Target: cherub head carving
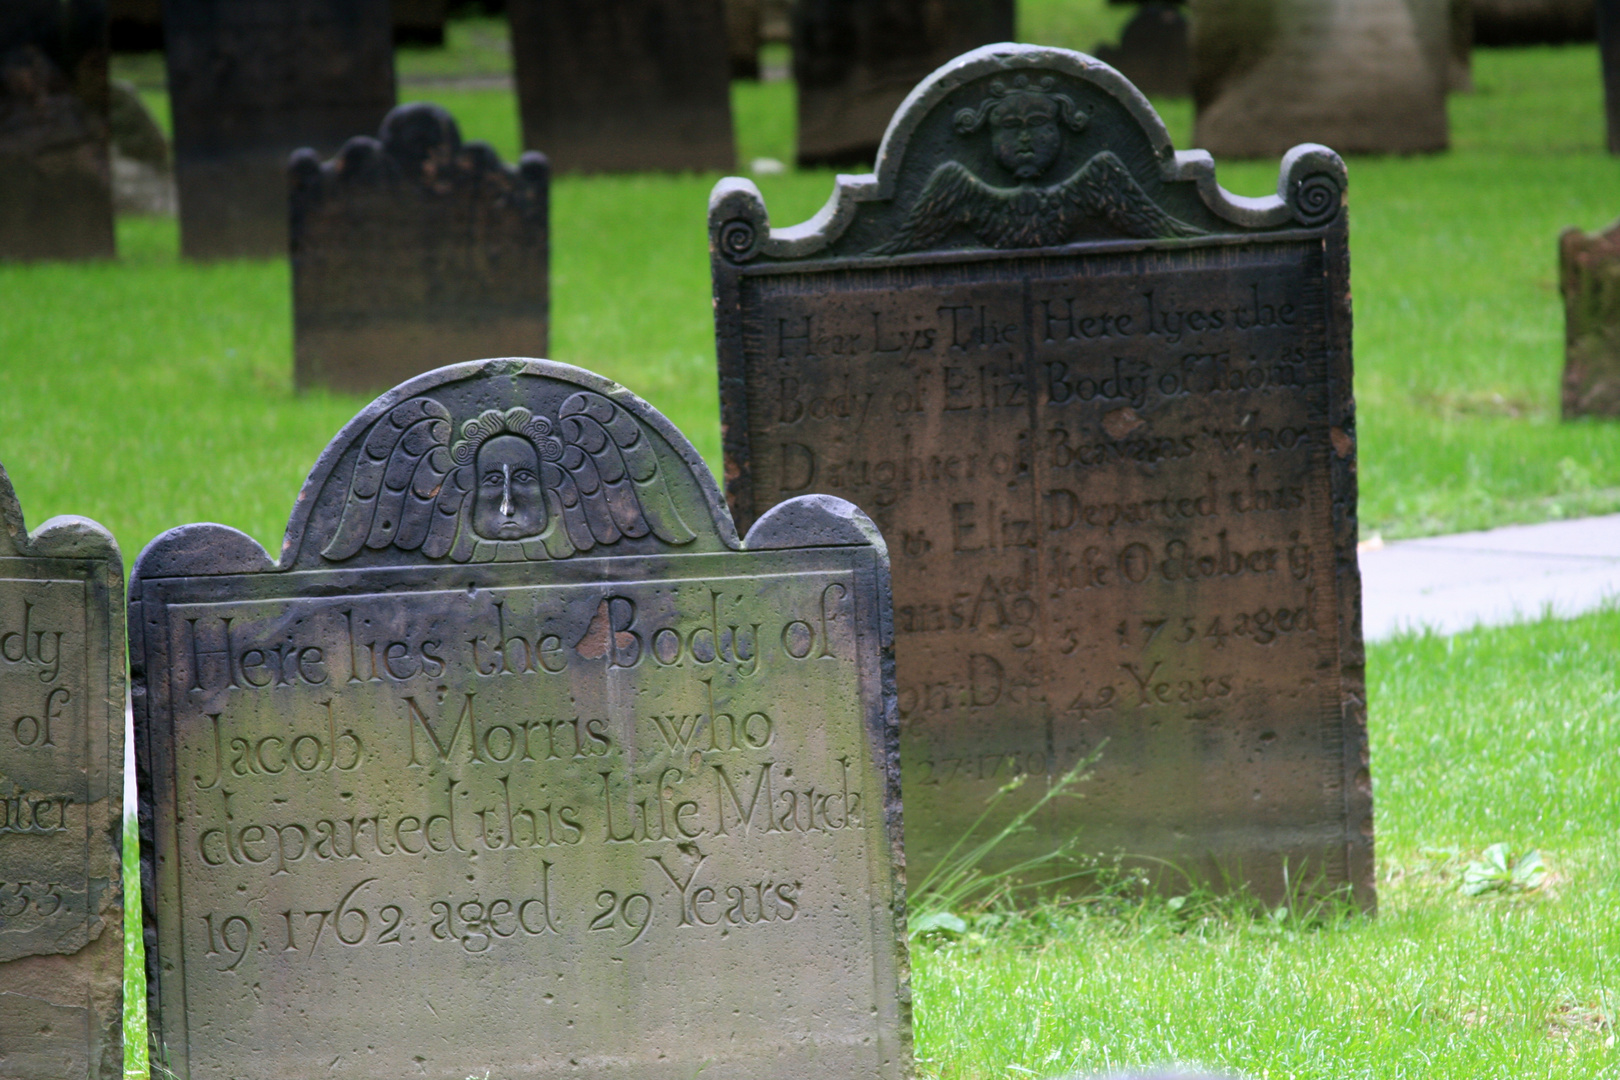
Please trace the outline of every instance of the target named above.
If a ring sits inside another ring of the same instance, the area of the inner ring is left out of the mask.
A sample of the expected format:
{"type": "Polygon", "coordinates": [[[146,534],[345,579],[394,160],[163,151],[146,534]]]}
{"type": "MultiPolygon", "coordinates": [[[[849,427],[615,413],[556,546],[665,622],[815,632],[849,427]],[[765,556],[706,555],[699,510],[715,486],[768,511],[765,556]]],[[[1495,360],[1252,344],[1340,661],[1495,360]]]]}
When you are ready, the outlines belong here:
{"type": "Polygon", "coordinates": [[[988,98],[976,109],[962,109],[954,116],[955,126],[959,134],[971,134],[987,124],[991,127],[992,149],[999,163],[1021,181],[1033,180],[1049,168],[1061,152],[1064,138],[1062,126],[1077,133],[1086,126],[1090,117],[1067,95],[1054,91],[1055,79],[1049,75],[1033,84],[1027,75],[1017,75],[1010,86],[999,78],[991,83],[988,98]]]}
{"type": "Polygon", "coordinates": [[[582,390],[563,401],[554,421],[523,407],[484,411],[460,425],[461,438],[453,443],[451,411],[433,398],[417,397],[402,403],[374,423],[362,440],[339,521],[322,554],[330,560],[345,560],[365,548],[414,551],[459,562],[561,558],[650,534],[677,546],[696,539],[677,509],[648,436],[634,416],[602,394],[582,390]]]}

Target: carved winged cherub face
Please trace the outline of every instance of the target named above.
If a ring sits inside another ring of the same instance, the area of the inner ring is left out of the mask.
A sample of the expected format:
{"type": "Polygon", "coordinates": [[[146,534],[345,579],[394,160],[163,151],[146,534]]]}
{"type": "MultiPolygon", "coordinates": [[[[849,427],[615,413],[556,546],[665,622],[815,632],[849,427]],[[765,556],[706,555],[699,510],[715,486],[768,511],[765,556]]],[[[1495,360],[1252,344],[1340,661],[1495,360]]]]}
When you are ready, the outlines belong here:
{"type": "Polygon", "coordinates": [[[481,537],[491,540],[517,540],[539,535],[545,529],[546,515],[541,483],[538,455],[531,441],[523,436],[505,434],[489,438],[478,449],[475,460],[476,487],[472,517],[473,530],[481,537]]]}
{"type": "Polygon", "coordinates": [[[1056,159],[1063,146],[1063,134],[1058,123],[1058,104],[1045,94],[1030,91],[1016,90],[1003,97],[990,111],[992,147],[998,162],[1021,180],[1032,180],[1046,171],[1056,159]]]}

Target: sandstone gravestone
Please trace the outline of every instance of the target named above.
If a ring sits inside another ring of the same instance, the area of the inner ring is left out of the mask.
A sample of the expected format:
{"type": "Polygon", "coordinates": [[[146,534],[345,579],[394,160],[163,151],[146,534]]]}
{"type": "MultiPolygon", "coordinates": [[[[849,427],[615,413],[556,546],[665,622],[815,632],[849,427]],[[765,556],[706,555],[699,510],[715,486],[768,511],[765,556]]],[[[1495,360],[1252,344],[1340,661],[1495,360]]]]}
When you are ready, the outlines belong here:
{"type": "Polygon", "coordinates": [[[6,0],[0,7],[0,261],[97,258],[115,255],[111,178],[108,144],[107,12],[104,0],[6,0]]]}
{"type": "Polygon", "coordinates": [[[787,503],[739,541],[705,465],[682,435],[641,400],[591,373],[545,361],[503,360],[443,367],[383,396],[339,433],[304,484],[278,563],[244,534],[202,524],[167,532],[142,553],[131,585],[142,812],[152,884],[148,945],[153,1027],[177,1076],[518,1077],[907,1077],[910,1049],[887,559],[880,536],[853,506],[824,496],[787,503]]]}
{"type": "Polygon", "coordinates": [[[4,469],[0,467],[0,1075],[10,1080],[118,1080],[122,1073],[122,901],[120,853],[125,684],[122,562],[115,541],[103,528],[82,517],[55,517],[30,535],[4,469]]]}
{"type": "Polygon", "coordinates": [[[417,103],[397,107],[384,119],[379,138],[353,138],[336,158],[324,165],[313,151],[301,151],[291,160],[292,252],[297,385],[375,393],[437,366],[446,356],[460,359],[545,353],[548,322],[548,169],[543,155],[527,153],[517,167],[506,166],[486,143],[462,144],[454,119],[439,106],[417,103]]]}
{"type": "Polygon", "coordinates": [[[729,88],[730,55],[722,0],[510,0],[508,11],[525,146],[546,152],[558,172],[675,171],[729,169],[734,163],[729,88]]]}
{"type": "Polygon", "coordinates": [[[389,0],[165,0],[165,30],[183,255],[193,258],[285,256],[288,243],[287,158],[298,147],[313,147],[322,154],[333,154],[354,132],[374,130],[394,103],[393,48],[389,0]]]}
{"type": "MultiPolygon", "coordinates": [[[[1362,904],[1373,902],[1372,824],[1363,708],[1344,164],[1324,146],[1298,146],[1283,160],[1277,197],[1235,200],[1217,185],[1208,153],[1175,151],[1149,103],[1111,68],[1071,51],[1012,45],[984,47],[957,59],[920,85],[891,124],[875,176],[840,178],[829,204],[809,223],[773,231],[759,193],[747,180],[723,180],[711,198],[710,222],[728,497],[741,523],[803,491],[829,491],[871,513],[895,553],[897,661],[910,878],[921,881],[999,787],[1022,773],[1050,782],[1099,747],[1103,756],[1081,799],[1049,803],[1039,829],[1001,852],[1007,860],[1040,854],[1077,831],[1088,849],[1167,859],[1199,878],[1245,880],[1276,897],[1284,880],[1353,887],[1362,904]]],[[[1013,797],[1033,801],[1044,784],[1030,783],[1013,797]]]]}
{"type": "Polygon", "coordinates": [[[1187,21],[1178,5],[1153,1],[1142,5],[1123,29],[1119,46],[1098,45],[1096,58],[1114,67],[1146,95],[1187,96],[1190,92],[1190,62],[1187,21]]]}
{"type": "Polygon", "coordinates": [[[1585,415],[1620,417],[1620,221],[1593,235],[1571,227],[1560,235],[1560,278],[1566,318],[1566,359],[1562,388],[1562,414],[1566,420],[1585,415]]]}
{"type": "Polygon", "coordinates": [[[1015,7],[1012,0],[798,0],[793,6],[793,70],[798,92],[798,161],[801,166],[861,164],[872,161],[888,121],[912,87],[937,66],[969,48],[1014,38],[1015,7]]]}
{"type": "Polygon", "coordinates": [[[1446,93],[1450,77],[1451,18],[1449,0],[1191,0],[1192,85],[1196,114],[1193,141],[1220,156],[1271,157],[1302,141],[1317,141],[1350,153],[1414,153],[1444,150],[1448,144],[1446,93]]]}

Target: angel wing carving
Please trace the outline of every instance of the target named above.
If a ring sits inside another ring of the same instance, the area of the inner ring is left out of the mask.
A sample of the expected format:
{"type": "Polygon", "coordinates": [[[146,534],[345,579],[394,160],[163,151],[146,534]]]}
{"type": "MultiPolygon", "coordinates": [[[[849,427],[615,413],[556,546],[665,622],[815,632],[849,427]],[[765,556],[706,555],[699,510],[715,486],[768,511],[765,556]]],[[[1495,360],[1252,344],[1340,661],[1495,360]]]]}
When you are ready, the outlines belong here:
{"type": "Polygon", "coordinates": [[[1098,152],[1065,180],[1044,187],[1027,183],[1005,188],[985,182],[957,161],[944,162],[934,170],[900,228],[889,240],[873,249],[873,254],[893,254],[935,246],[959,225],[966,228],[987,245],[1004,249],[1056,245],[1067,241],[1085,219],[1100,219],[1127,238],[1152,239],[1203,235],[1205,231],[1169,215],[1143,190],[1115,152],[1098,152]]]}
{"type": "Polygon", "coordinates": [[[461,424],[460,439],[453,442],[453,417],[444,405],[428,396],[409,399],[375,422],[362,440],[338,526],[321,554],[338,562],[363,550],[392,548],[460,562],[557,559],[651,534],[674,546],[688,543],[697,537],[680,516],[647,436],[635,418],[605,396],[581,390],[563,401],[555,422],[528,409],[487,410],[461,424]]]}

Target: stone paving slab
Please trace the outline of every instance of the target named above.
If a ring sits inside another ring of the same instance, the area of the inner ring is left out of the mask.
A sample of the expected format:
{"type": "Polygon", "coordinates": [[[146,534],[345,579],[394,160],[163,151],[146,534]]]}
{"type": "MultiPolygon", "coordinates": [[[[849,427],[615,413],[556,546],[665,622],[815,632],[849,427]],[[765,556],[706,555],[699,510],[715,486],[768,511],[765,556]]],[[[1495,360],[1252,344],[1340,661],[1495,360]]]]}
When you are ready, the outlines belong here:
{"type": "Polygon", "coordinates": [[[1482,625],[1500,625],[1540,616],[1546,609],[1568,619],[1620,597],[1620,514],[1403,541],[1359,551],[1363,588],[1363,621],[1365,641],[1382,640],[1406,629],[1428,627],[1447,635],[1482,625]]]}

